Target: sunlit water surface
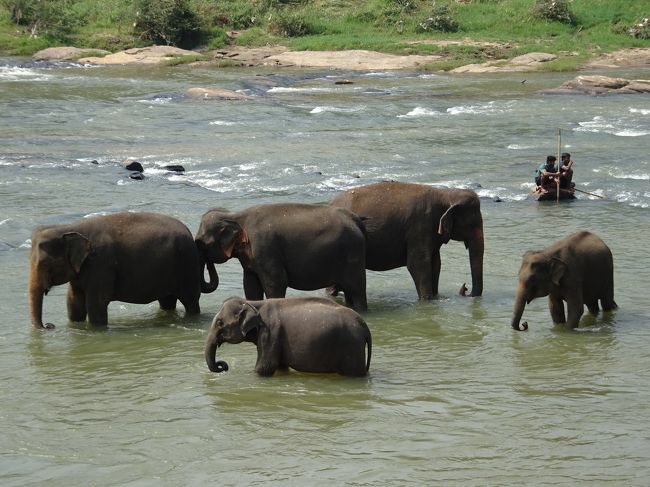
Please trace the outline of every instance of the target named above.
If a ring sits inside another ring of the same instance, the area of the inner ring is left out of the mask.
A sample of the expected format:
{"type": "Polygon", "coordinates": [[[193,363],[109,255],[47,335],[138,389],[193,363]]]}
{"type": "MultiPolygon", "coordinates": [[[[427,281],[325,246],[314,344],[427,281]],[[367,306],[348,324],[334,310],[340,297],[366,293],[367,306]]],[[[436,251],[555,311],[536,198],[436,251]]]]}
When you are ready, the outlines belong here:
{"type": "MultiPolygon", "coordinates": [[[[61,64],[41,64],[0,59],[0,251],[2,322],[0,329],[0,483],[4,485],[398,485],[572,485],[581,481],[596,485],[646,485],[650,469],[650,302],[647,298],[650,227],[650,99],[646,96],[542,96],[537,91],[559,85],[573,74],[533,74],[457,76],[411,72],[341,73],[329,71],[222,70],[209,68],[98,68],[61,64]],[[108,329],[94,329],[66,322],[65,286],[54,288],[45,299],[44,317],[58,325],[51,333],[34,332],[29,325],[26,290],[31,230],[37,225],[69,222],[88,215],[128,210],[158,211],[181,219],[194,233],[204,211],[215,206],[237,209],[268,202],[327,202],[341,190],[386,179],[474,189],[482,198],[486,243],[484,296],[473,300],[456,295],[462,283],[470,281],[467,253],[460,242],[443,247],[440,297],[420,304],[406,269],[368,274],[369,311],[365,316],[374,337],[370,377],[362,379],[288,372],[264,380],[253,373],[256,352],[252,344],[223,345],[218,354],[231,365],[228,374],[210,374],[203,360],[203,345],[212,317],[225,297],[242,293],[240,264],[233,260],[219,267],[221,285],[215,293],[202,296],[200,318],[158,311],[157,305],[110,304],[108,329]],[[524,251],[542,247],[581,228],[598,233],[614,251],[617,311],[607,316],[584,317],[577,332],[552,325],[544,298],[532,302],[524,312],[531,330],[520,334],[509,327],[518,267],[524,251]],[[557,151],[559,127],[562,149],[573,153],[577,185],[580,199],[567,204],[539,204],[526,200],[535,166],[557,151]],[[195,85],[239,90],[252,98],[246,102],[190,100],[183,93],[195,85]],[[145,180],[133,181],[120,163],[130,157],[145,165],[145,180]],[[183,164],[184,176],[165,171],[166,164],[183,164]]],[[[614,76],[649,77],[649,70],[614,72],[614,76]]]]}

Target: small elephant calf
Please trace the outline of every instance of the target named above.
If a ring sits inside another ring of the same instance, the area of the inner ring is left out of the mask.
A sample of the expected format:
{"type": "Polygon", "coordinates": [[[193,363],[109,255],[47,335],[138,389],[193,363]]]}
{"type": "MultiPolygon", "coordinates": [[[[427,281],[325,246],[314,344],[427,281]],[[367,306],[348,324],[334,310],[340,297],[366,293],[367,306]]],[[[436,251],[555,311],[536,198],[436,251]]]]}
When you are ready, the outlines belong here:
{"type": "Polygon", "coordinates": [[[335,373],[348,376],[366,376],[369,370],[372,344],[369,328],[361,316],[354,311],[325,298],[277,298],[255,301],[248,301],[238,297],[233,297],[226,300],[213,320],[205,349],[205,358],[209,369],[214,372],[221,372],[229,369],[225,362],[216,360],[216,350],[223,343],[240,343],[244,341],[255,343],[257,348],[256,372],[262,376],[271,376],[279,368],[292,368],[301,372],[335,373]],[[367,344],[367,359],[364,353],[367,344]]]}
{"type": "Polygon", "coordinates": [[[522,260],[511,325],[514,329],[522,331],[529,329],[527,322],[520,323],[525,306],[537,297],[549,296],[549,308],[554,323],[565,323],[572,328],[577,327],[586,305],[590,313],[597,314],[599,310],[599,300],[605,312],[617,308],[614,298],[613,258],[610,249],[598,236],[587,231],[581,231],[560,240],[543,250],[526,252],[522,260]],[[567,313],[565,317],[564,301],[567,303],[567,313]]]}

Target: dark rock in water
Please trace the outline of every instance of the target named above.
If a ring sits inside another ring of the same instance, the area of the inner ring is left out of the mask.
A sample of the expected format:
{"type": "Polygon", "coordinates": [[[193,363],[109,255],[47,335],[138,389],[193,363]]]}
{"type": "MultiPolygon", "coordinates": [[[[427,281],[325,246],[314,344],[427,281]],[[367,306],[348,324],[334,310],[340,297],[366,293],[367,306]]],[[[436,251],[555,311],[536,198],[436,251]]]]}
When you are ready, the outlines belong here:
{"type": "Polygon", "coordinates": [[[359,179],[361,176],[358,174],[353,174],[352,177],[355,178],[359,179]]]}
{"type": "Polygon", "coordinates": [[[338,85],[344,85],[353,84],[353,82],[349,80],[338,80],[333,84],[338,85]]]}
{"type": "Polygon", "coordinates": [[[483,186],[479,183],[472,183],[468,185],[468,189],[481,189],[482,187],[483,186]]]}
{"type": "Polygon", "coordinates": [[[179,173],[183,173],[185,172],[185,168],[181,165],[167,165],[163,168],[169,171],[179,173]]]}
{"type": "Polygon", "coordinates": [[[136,171],[142,173],[144,170],[142,164],[137,161],[128,159],[123,162],[123,167],[127,170],[132,171],[136,171]]]}
{"type": "Polygon", "coordinates": [[[100,163],[96,160],[91,160],[90,163],[96,165],[97,165],[100,163]]]}
{"type": "Polygon", "coordinates": [[[493,202],[502,202],[501,198],[497,196],[493,198],[493,202]]]}
{"type": "Polygon", "coordinates": [[[138,180],[143,180],[144,178],[144,176],[142,172],[134,171],[135,172],[131,172],[129,176],[131,179],[138,180]]]}

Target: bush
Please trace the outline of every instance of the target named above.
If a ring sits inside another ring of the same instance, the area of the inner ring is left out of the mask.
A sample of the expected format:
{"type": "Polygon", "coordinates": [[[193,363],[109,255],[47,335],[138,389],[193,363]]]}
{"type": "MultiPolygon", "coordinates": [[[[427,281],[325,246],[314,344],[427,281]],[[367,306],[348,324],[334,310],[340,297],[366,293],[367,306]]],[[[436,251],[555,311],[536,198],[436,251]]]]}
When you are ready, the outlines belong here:
{"type": "Polygon", "coordinates": [[[46,1],[32,0],[2,0],[2,5],[10,12],[11,20],[19,25],[26,26],[31,36],[34,37],[41,35],[57,40],[65,40],[74,29],[82,24],[82,19],[75,13],[73,9],[67,8],[66,0],[50,0],[46,1]]]}
{"type": "Polygon", "coordinates": [[[431,15],[419,23],[415,30],[418,32],[437,31],[444,32],[454,32],[458,31],[458,24],[452,17],[447,6],[443,5],[435,6],[435,1],[431,15]]]}
{"type": "Polygon", "coordinates": [[[272,13],[268,24],[268,29],[271,34],[289,37],[301,37],[301,36],[318,34],[323,32],[322,26],[317,25],[309,19],[303,14],[279,10],[272,13]]]}
{"type": "Polygon", "coordinates": [[[572,25],[576,25],[577,21],[575,16],[570,8],[570,0],[536,0],[532,10],[532,15],[537,18],[551,21],[555,21],[566,24],[572,25]]]}
{"type": "Polygon", "coordinates": [[[162,43],[180,47],[193,47],[200,40],[200,23],[196,14],[190,7],[188,0],[137,0],[136,5],[136,20],[134,24],[134,33],[142,39],[158,44],[162,43]]]}
{"type": "Polygon", "coordinates": [[[650,18],[644,18],[628,28],[626,32],[631,36],[638,39],[650,39],[650,18]]]}

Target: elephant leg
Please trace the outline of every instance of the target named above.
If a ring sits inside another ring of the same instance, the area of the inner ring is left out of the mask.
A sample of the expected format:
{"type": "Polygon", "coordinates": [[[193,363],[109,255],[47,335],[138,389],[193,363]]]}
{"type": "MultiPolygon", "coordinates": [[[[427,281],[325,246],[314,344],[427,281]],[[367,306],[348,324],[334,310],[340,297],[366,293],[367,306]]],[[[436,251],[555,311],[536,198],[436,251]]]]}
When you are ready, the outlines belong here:
{"type": "Polygon", "coordinates": [[[601,303],[603,311],[611,311],[617,308],[617,304],[614,300],[613,291],[613,286],[610,286],[610,290],[607,291],[604,297],[601,297],[601,303]]]}
{"type": "Polygon", "coordinates": [[[415,255],[411,254],[407,255],[407,268],[415,284],[419,299],[422,300],[430,300],[438,294],[438,284],[440,268],[440,255],[437,249],[430,259],[419,254],[415,255]]]}
{"type": "Polygon", "coordinates": [[[108,326],[108,304],[110,303],[97,299],[87,299],[87,305],[88,317],[89,321],[92,325],[101,326],[108,326]]]}
{"type": "Polygon", "coordinates": [[[566,323],[564,304],[562,299],[558,297],[553,297],[549,296],[549,308],[552,319],[554,323],[566,323]]]}
{"type": "Polygon", "coordinates": [[[572,328],[577,328],[579,324],[580,319],[584,311],[584,303],[580,300],[573,300],[569,299],[567,302],[567,324],[572,328]]]}
{"type": "Polygon", "coordinates": [[[261,282],[256,274],[249,270],[244,270],[243,279],[243,285],[246,298],[250,300],[262,300],[264,297],[264,291],[261,282]]]}
{"type": "Polygon", "coordinates": [[[87,314],[85,293],[80,288],[74,288],[71,283],[68,287],[67,295],[66,299],[68,316],[69,320],[73,322],[82,322],[86,320],[87,314]]]}
{"type": "Polygon", "coordinates": [[[177,298],[174,296],[170,295],[159,299],[158,301],[161,309],[168,311],[175,310],[176,308],[177,298]]]}
{"type": "Polygon", "coordinates": [[[367,311],[366,280],[365,269],[364,267],[355,279],[351,279],[346,284],[342,284],[346,305],[354,309],[359,312],[363,312],[367,311]]]}
{"type": "Polygon", "coordinates": [[[200,314],[200,310],[199,299],[195,298],[179,297],[180,302],[183,304],[187,315],[193,315],[200,314]]]}

